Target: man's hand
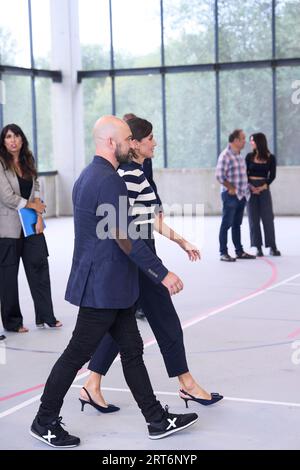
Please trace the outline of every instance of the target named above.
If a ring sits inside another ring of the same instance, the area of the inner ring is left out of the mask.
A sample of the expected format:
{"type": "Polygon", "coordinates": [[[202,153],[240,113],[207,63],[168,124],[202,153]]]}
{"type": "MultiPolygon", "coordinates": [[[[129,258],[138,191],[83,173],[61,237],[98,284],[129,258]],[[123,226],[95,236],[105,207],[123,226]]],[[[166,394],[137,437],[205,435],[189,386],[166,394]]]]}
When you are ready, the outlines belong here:
{"type": "Polygon", "coordinates": [[[182,282],[180,278],[175,274],[171,272],[169,272],[166,277],[162,280],[162,284],[167,288],[171,296],[176,294],[180,292],[183,288],[184,287],[182,282]]]}
{"type": "Polygon", "coordinates": [[[236,189],[233,187],[229,187],[228,189],[228,193],[232,196],[236,195],[236,189]]]}

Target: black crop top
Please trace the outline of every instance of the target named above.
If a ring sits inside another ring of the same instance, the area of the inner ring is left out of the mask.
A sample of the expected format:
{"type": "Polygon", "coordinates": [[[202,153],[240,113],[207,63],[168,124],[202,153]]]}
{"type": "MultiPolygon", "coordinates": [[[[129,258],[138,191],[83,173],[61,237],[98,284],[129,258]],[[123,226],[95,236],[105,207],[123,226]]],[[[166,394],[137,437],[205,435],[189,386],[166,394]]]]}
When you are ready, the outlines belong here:
{"type": "Polygon", "coordinates": [[[258,177],[265,178],[268,185],[269,185],[275,180],[276,176],[276,160],[275,156],[271,154],[267,162],[258,163],[254,162],[254,153],[248,153],[246,157],[247,172],[248,178],[254,177],[258,177]]]}

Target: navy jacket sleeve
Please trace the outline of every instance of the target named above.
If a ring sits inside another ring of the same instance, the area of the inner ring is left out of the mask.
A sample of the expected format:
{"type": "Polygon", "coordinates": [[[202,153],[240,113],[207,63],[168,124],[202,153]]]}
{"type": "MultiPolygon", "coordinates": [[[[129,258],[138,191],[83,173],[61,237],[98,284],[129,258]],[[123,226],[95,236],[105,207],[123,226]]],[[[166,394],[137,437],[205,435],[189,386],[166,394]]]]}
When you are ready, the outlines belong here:
{"type": "Polygon", "coordinates": [[[144,242],[138,237],[134,240],[129,233],[129,228],[134,219],[129,216],[129,204],[126,184],[117,173],[106,178],[101,185],[98,200],[99,205],[104,204],[109,204],[115,209],[115,219],[109,229],[119,246],[140,269],[155,283],[160,283],[168,273],[168,269],[163,265],[159,259],[144,242]]]}

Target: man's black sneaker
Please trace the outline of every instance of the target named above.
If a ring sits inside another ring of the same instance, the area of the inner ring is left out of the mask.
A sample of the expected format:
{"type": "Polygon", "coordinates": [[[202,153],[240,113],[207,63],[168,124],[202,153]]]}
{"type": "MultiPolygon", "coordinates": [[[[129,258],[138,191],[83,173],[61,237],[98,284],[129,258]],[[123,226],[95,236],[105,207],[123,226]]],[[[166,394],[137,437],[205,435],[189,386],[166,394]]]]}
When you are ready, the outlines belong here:
{"type": "Polygon", "coordinates": [[[38,420],[38,417],[36,417],[33,422],[31,428],[30,434],[37,439],[52,447],[65,448],[77,447],[80,443],[80,439],[77,437],[71,435],[61,427],[62,421],[62,417],[57,418],[49,424],[45,425],[41,425],[38,420]]]}
{"type": "Polygon", "coordinates": [[[237,259],[253,260],[256,259],[256,256],[249,254],[243,251],[244,252],[241,252],[237,253],[236,258],[237,259]]]}
{"type": "Polygon", "coordinates": [[[232,257],[228,254],[224,254],[220,256],[220,260],[222,261],[229,262],[235,262],[236,260],[236,259],[232,257]]]}
{"type": "Polygon", "coordinates": [[[196,413],[182,414],[172,414],[168,412],[168,405],[165,408],[165,415],[163,419],[159,422],[154,422],[148,423],[148,430],[150,439],[160,439],[169,436],[169,435],[180,431],[190,426],[195,423],[198,419],[198,415],[196,413]]]}

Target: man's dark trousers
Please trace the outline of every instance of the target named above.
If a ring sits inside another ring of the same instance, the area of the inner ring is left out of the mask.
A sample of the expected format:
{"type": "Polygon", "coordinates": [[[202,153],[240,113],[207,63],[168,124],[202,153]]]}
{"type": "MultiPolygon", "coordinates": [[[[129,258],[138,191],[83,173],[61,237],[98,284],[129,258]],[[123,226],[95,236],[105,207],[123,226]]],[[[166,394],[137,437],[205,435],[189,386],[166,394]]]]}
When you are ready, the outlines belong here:
{"type": "Polygon", "coordinates": [[[219,237],[220,247],[220,254],[223,255],[228,253],[228,249],[227,245],[228,239],[228,231],[231,227],[232,231],[232,240],[235,247],[236,254],[239,254],[243,252],[243,247],[241,243],[241,226],[243,218],[246,201],[245,197],[239,200],[236,195],[230,195],[227,190],[222,193],[223,209],[223,214],[222,221],[220,229],[219,237]]]}
{"type": "Polygon", "coordinates": [[[143,343],[138,330],[133,308],[127,309],[118,309],[110,310],[81,307],[71,341],[62,355],[55,364],[50,374],[42,397],[38,415],[41,424],[47,424],[57,417],[63,404],[63,400],[77,373],[82,367],[90,359],[104,335],[109,332],[119,346],[123,370],[126,381],[147,422],[161,421],[164,411],[160,403],[156,400],[143,359],[143,343]]]}

